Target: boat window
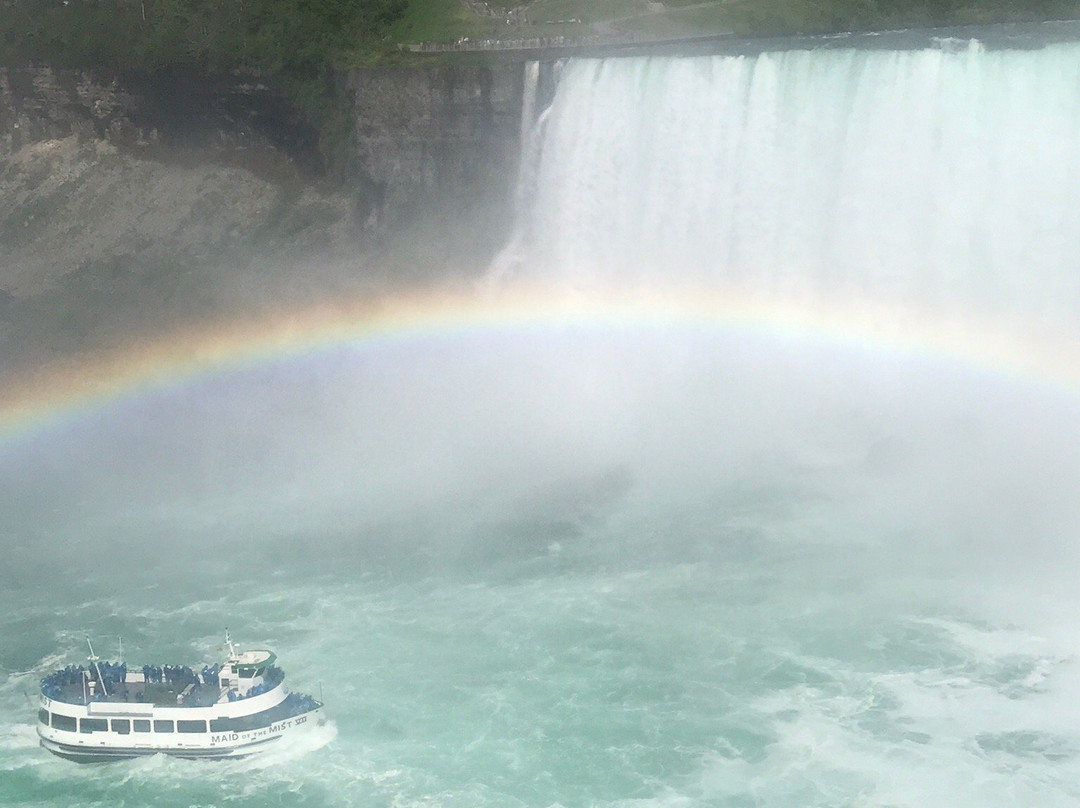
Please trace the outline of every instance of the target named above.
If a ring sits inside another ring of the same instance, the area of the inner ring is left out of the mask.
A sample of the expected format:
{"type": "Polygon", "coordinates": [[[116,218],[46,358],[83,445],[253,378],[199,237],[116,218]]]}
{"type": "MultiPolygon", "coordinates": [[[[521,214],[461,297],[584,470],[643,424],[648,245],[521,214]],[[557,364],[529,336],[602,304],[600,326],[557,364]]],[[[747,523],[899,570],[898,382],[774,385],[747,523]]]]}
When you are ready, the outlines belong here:
{"type": "Polygon", "coordinates": [[[235,718],[222,718],[212,720],[210,727],[212,732],[241,732],[266,727],[273,723],[269,716],[269,710],[263,712],[235,718]]]}
{"type": "Polygon", "coordinates": [[[267,727],[271,725],[276,721],[282,720],[285,717],[280,710],[280,705],[279,705],[260,712],[245,716],[241,716],[233,719],[232,731],[247,731],[267,727]]]}
{"type": "Polygon", "coordinates": [[[153,724],[154,726],[154,732],[159,733],[170,733],[174,732],[174,722],[171,720],[154,720],[153,724]]]}
{"type": "Polygon", "coordinates": [[[143,719],[133,719],[133,728],[135,732],[150,732],[150,721],[143,719]]]}
{"type": "Polygon", "coordinates": [[[106,719],[88,718],[80,718],[79,723],[80,733],[104,732],[108,730],[108,723],[106,719]]]}
{"type": "Polygon", "coordinates": [[[64,730],[73,732],[76,731],[76,717],[68,716],[53,713],[51,726],[56,729],[64,730]]]}
{"type": "Polygon", "coordinates": [[[206,732],[206,721],[202,720],[177,720],[177,731],[181,733],[202,733],[206,732]]]}
{"type": "Polygon", "coordinates": [[[47,726],[49,723],[49,711],[42,708],[39,712],[39,722],[47,726]]]}
{"type": "Polygon", "coordinates": [[[121,734],[129,734],[131,730],[130,719],[112,719],[111,724],[112,731],[121,734]]]}

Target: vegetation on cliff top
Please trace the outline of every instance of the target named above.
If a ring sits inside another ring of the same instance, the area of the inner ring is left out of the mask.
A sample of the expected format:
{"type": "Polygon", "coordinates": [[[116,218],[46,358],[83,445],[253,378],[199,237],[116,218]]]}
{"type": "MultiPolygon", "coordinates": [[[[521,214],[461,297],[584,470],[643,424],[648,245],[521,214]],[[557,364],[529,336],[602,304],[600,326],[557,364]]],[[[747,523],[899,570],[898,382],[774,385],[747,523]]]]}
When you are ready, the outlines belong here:
{"type": "Polygon", "coordinates": [[[209,71],[258,70],[273,74],[305,75],[320,72],[326,65],[341,62],[351,51],[367,47],[404,13],[409,0],[173,0],[0,0],[0,62],[10,65],[33,63],[67,67],[153,70],[168,67],[198,68],[209,71]]]}
{"type": "Polygon", "coordinates": [[[1080,11],[1073,0],[0,0],[0,65],[47,64],[57,66],[147,70],[174,67],[212,71],[257,70],[267,74],[309,80],[330,68],[369,63],[396,52],[399,44],[462,39],[513,39],[639,35],[662,37],[730,33],[738,35],[808,33],[893,27],[1072,17],[1080,11]]]}

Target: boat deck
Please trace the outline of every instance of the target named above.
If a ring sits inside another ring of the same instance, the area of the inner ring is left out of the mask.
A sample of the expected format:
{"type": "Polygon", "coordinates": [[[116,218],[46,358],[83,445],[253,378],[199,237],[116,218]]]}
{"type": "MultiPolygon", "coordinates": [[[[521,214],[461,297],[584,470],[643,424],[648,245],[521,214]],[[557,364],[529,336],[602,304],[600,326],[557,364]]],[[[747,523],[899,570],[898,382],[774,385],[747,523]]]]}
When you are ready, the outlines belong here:
{"type": "MultiPolygon", "coordinates": [[[[100,690],[93,700],[96,703],[144,703],[158,707],[208,707],[221,701],[224,695],[222,688],[215,685],[203,684],[187,684],[160,682],[128,682],[111,683],[107,696],[100,694],[100,690]]],[[[85,704],[82,682],[74,682],[63,685],[55,700],[72,704],[85,704]]]]}

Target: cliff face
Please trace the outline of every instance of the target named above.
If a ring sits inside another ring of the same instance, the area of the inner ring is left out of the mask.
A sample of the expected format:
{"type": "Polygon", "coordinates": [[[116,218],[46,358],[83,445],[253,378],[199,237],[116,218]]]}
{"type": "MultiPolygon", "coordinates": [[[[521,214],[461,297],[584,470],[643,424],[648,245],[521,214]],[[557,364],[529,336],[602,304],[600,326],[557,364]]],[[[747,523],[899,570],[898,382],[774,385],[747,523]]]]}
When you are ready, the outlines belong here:
{"type": "MultiPolygon", "coordinates": [[[[0,71],[0,287],[14,297],[83,295],[90,289],[117,294],[120,308],[136,288],[139,307],[149,290],[175,289],[197,269],[223,263],[257,248],[278,252],[340,241],[350,222],[350,207],[343,196],[320,191],[314,181],[320,169],[315,132],[268,87],[232,79],[198,81],[180,76],[104,77],[81,72],[29,69],[0,71]]],[[[187,295],[201,295],[193,283],[187,295]]]]}
{"type": "Polygon", "coordinates": [[[305,265],[315,254],[345,253],[353,243],[352,208],[347,195],[322,188],[316,133],[267,86],[232,78],[200,81],[182,76],[101,76],[78,71],[0,70],[0,375],[20,364],[35,363],[116,339],[133,330],[148,330],[268,304],[288,290],[312,285],[305,265]]]}
{"type": "Polygon", "coordinates": [[[348,176],[332,177],[319,151],[317,134],[274,89],[254,80],[173,75],[115,76],[44,69],[0,70],[0,370],[28,344],[60,352],[107,338],[114,331],[240,309],[357,292],[391,283],[427,280],[446,272],[478,274],[504,242],[511,223],[518,154],[522,84],[521,65],[507,64],[488,67],[356,71],[343,78],[348,94],[343,106],[354,116],[354,158],[348,176]]]}
{"type": "Polygon", "coordinates": [[[115,87],[72,72],[55,73],[48,69],[0,70],[0,154],[9,155],[30,144],[76,135],[84,138],[107,135],[114,108],[131,106],[133,99],[115,87]]]}
{"type": "MultiPolygon", "coordinates": [[[[0,211],[0,256],[44,229],[50,218],[65,221],[65,238],[76,237],[70,226],[89,228],[89,242],[118,242],[109,251],[167,235],[154,225],[156,212],[198,230],[200,217],[217,229],[266,233],[262,213],[288,205],[271,199],[284,193],[294,201],[304,189],[335,187],[328,195],[344,206],[342,226],[350,228],[359,251],[394,249],[414,243],[441,242],[433,256],[460,256],[483,262],[500,244],[509,225],[518,159],[522,81],[522,65],[503,63],[485,67],[357,70],[344,77],[345,105],[354,117],[354,160],[348,177],[328,177],[316,131],[272,88],[253,79],[169,74],[119,76],[46,69],[0,69],[0,190],[7,212],[0,211]],[[144,234],[110,221],[94,221],[95,192],[110,197],[130,195],[130,206],[144,209],[144,234]],[[155,184],[171,185],[167,194],[155,184]],[[214,206],[215,197],[229,204],[214,206]]],[[[77,268],[57,255],[52,276],[77,268]]],[[[0,275],[0,288],[13,292],[10,273],[0,275]]],[[[19,274],[43,277],[40,265],[19,274]]],[[[210,236],[208,244],[218,251],[222,239],[210,236]]],[[[196,232],[190,247],[208,239],[196,232]]]]}
{"type": "MultiPolygon", "coordinates": [[[[486,260],[503,244],[511,222],[519,152],[523,80],[522,64],[503,62],[481,67],[443,67],[424,69],[381,69],[357,71],[348,77],[356,115],[356,152],[359,171],[356,190],[359,216],[366,230],[381,237],[396,234],[403,240],[433,239],[441,244],[433,255],[452,253],[452,258],[469,261],[486,260]]],[[[426,251],[421,247],[412,251],[423,257],[426,251]]]]}
{"type": "Polygon", "coordinates": [[[286,162],[292,170],[308,176],[317,175],[322,169],[317,132],[270,86],[254,78],[237,76],[208,77],[179,72],[162,72],[150,75],[132,74],[109,74],[44,68],[0,69],[0,154],[12,154],[27,145],[74,136],[81,141],[99,140],[141,157],[167,159],[179,156],[239,164],[256,171],[282,170],[286,162]]]}

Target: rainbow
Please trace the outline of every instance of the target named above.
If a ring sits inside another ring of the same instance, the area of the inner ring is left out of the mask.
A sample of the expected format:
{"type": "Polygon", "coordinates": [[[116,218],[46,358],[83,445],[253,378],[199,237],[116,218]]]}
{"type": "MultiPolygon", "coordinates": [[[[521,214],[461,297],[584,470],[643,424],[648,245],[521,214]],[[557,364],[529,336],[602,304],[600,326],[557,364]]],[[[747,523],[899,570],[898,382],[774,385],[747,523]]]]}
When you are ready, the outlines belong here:
{"type": "Polygon", "coordinates": [[[8,380],[0,392],[0,440],[38,431],[84,413],[104,409],[116,402],[213,375],[319,353],[343,345],[374,347],[390,342],[488,331],[494,338],[517,329],[554,330],[569,327],[632,329],[642,327],[691,328],[747,332],[787,339],[809,339],[845,348],[929,357],[933,361],[958,363],[1080,396],[1080,340],[1071,334],[1033,333],[1029,324],[993,322],[955,313],[919,312],[865,300],[794,301],[777,299],[746,291],[648,289],[622,292],[553,293],[538,289],[515,288],[489,292],[450,290],[359,301],[323,303],[301,310],[200,325],[153,336],[136,338],[112,351],[69,359],[8,380]]]}

